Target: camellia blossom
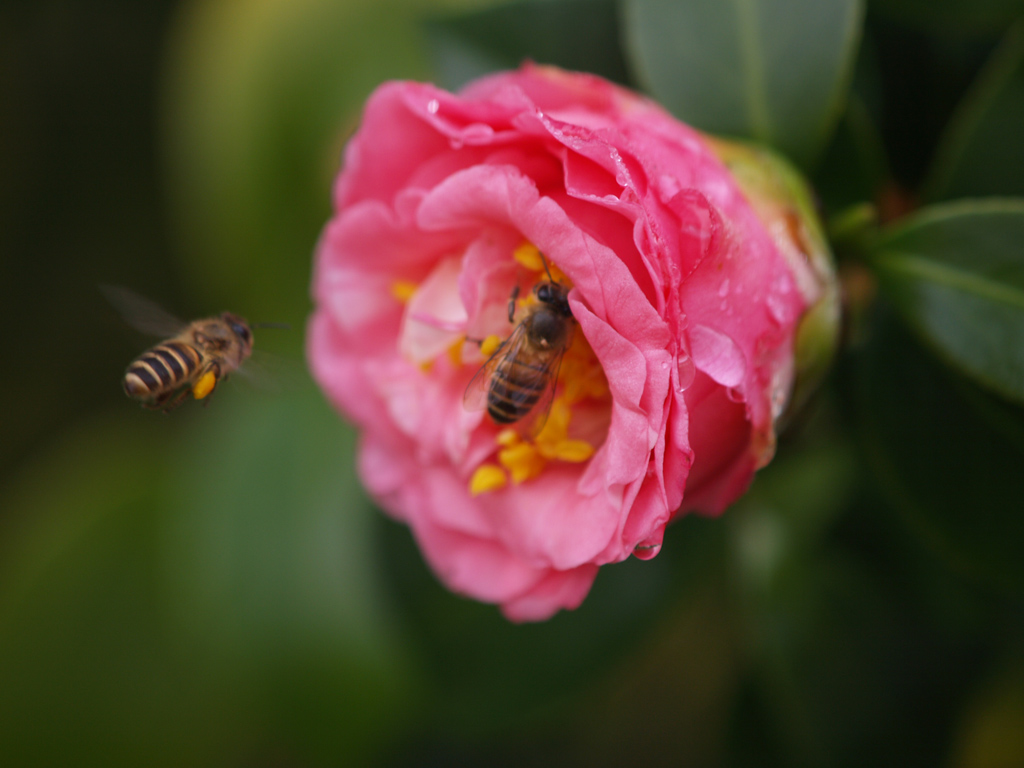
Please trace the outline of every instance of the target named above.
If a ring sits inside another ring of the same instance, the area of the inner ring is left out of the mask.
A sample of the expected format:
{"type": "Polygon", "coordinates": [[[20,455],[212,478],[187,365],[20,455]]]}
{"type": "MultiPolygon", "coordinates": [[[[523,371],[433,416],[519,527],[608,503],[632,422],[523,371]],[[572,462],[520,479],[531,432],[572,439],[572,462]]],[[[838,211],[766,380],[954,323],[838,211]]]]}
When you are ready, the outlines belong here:
{"type": "Polygon", "coordinates": [[[348,145],[334,192],[335,215],[325,228],[316,255],[307,355],[315,378],[335,406],[361,428],[358,468],[364,485],[385,511],[409,525],[428,563],[450,590],[499,605],[512,621],[541,620],[582,602],[602,564],[657,555],[667,522],[689,510],[717,515],[739,496],[774,452],[776,423],[793,388],[800,321],[831,292],[813,226],[798,205],[757,194],[758,181],[743,184],[734,167],[751,150],[718,143],[682,124],[647,99],[593,76],[526,64],[521,70],[483,77],[456,95],[420,82],[386,82],[368,99],[361,126],[348,145]],[[550,403],[513,426],[497,424],[484,408],[466,406],[466,387],[493,351],[536,306],[535,285],[552,280],[568,288],[570,343],[551,373],[554,389],[550,403]]]}

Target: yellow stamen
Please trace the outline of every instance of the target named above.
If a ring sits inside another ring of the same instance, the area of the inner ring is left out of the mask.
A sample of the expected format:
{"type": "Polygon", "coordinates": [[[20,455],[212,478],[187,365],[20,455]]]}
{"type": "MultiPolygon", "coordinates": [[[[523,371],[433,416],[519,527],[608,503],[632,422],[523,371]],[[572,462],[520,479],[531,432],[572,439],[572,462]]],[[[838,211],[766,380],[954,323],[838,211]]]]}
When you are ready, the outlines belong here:
{"type": "Polygon", "coordinates": [[[520,441],[520,437],[517,431],[514,428],[508,427],[499,432],[496,438],[497,444],[503,447],[511,447],[520,441]]]}
{"type": "Polygon", "coordinates": [[[527,269],[538,272],[544,272],[544,261],[541,256],[540,252],[536,246],[529,242],[525,242],[513,251],[513,257],[514,259],[527,269]]]}
{"type": "Polygon", "coordinates": [[[480,349],[481,353],[486,357],[491,357],[501,344],[503,342],[497,335],[489,335],[481,342],[480,349]]]}
{"type": "Polygon", "coordinates": [[[391,292],[392,296],[401,302],[406,303],[413,297],[419,286],[415,282],[402,280],[397,280],[391,286],[391,292]]]}
{"type": "Polygon", "coordinates": [[[493,464],[482,464],[474,473],[470,481],[469,488],[471,495],[476,496],[485,493],[494,491],[504,487],[507,483],[507,475],[501,468],[493,464]]]}
{"type": "Polygon", "coordinates": [[[538,449],[542,456],[547,459],[575,463],[580,463],[589,460],[595,451],[594,447],[585,441],[567,439],[551,444],[539,444],[538,449]]]}
{"type": "Polygon", "coordinates": [[[608,384],[602,369],[583,334],[577,333],[574,337],[572,345],[563,359],[560,371],[560,379],[564,384],[563,397],[571,406],[586,399],[601,400],[609,396],[608,384]]]}
{"type": "Polygon", "coordinates": [[[216,385],[217,379],[216,374],[211,370],[202,376],[193,387],[192,391],[195,399],[202,399],[209,395],[216,385]]]}
{"type": "Polygon", "coordinates": [[[557,397],[552,404],[543,428],[536,438],[536,443],[555,443],[566,439],[571,418],[571,411],[568,404],[563,397],[557,397]]]}
{"type": "Polygon", "coordinates": [[[568,401],[560,395],[552,404],[548,419],[543,429],[536,439],[537,450],[545,459],[579,463],[587,460],[594,454],[594,446],[583,440],[568,438],[568,429],[572,414],[568,401]]]}
{"type": "Polygon", "coordinates": [[[564,274],[557,267],[544,257],[536,246],[529,242],[525,242],[513,251],[513,258],[526,269],[545,274],[550,273],[551,278],[555,281],[568,285],[569,282],[564,274]]]}
{"type": "Polygon", "coordinates": [[[607,383],[600,369],[591,367],[581,368],[574,366],[574,362],[567,359],[563,361],[563,369],[567,363],[570,370],[566,375],[563,396],[568,403],[573,405],[587,399],[599,400],[608,396],[609,392],[607,383]]]}
{"type": "Polygon", "coordinates": [[[460,337],[458,341],[451,345],[448,349],[448,355],[450,361],[454,367],[459,367],[463,364],[462,355],[462,348],[465,340],[464,337],[460,337]]]}
{"type": "Polygon", "coordinates": [[[543,470],[546,463],[535,446],[529,443],[519,443],[511,447],[505,448],[498,452],[498,460],[509,472],[514,483],[519,484],[540,474],[543,470]]]}

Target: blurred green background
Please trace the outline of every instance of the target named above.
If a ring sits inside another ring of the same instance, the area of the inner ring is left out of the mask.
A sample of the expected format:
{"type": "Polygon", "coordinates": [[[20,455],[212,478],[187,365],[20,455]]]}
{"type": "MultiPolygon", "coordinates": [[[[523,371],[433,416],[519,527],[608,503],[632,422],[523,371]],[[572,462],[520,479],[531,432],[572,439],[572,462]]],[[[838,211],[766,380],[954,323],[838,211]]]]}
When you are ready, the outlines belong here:
{"type": "MultiPolygon", "coordinates": [[[[364,98],[384,78],[434,79],[449,86],[527,55],[641,86],[659,64],[637,48],[650,3],[572,0],[512,6],[479,0],[5,0],[0,9],[0,314],[5,330],[0,389],[0,765],[416,766],[435,765],[949,766],[971,768],[1024,765],[1024,419],[1020,409],[936,362],[866,282],[851,304],[846,350],[824,390],[790,431],[749,495],[717,522],[692,516],[673,525],[659,558],[604,568],[584,606],[541,625],[511,626],[492,608],[450,595],[428,573],[407,531],[372,508],[353,476],[354,437],[309,382],[302,356],[311,252],[329,212],[329,185],[364,98]],[[188,404],[167,417],[126,401],[118,384],[126,362],[148,345],[101,298],[100,283],[124,284],[186,318],[230,309],[254,321],[287,321],[293,328],[258,332],[255,382],[235,376],[206,408],[188,404]]],[[[1020,139],[1020,2],[869,2],[862,38],[856,2],[849,73],[837,64],[838,97],[820,126],[821,147],[804,158],[828,218],[863,200],[884,209],[967,194],[1022,194],[1020,139]]]]}

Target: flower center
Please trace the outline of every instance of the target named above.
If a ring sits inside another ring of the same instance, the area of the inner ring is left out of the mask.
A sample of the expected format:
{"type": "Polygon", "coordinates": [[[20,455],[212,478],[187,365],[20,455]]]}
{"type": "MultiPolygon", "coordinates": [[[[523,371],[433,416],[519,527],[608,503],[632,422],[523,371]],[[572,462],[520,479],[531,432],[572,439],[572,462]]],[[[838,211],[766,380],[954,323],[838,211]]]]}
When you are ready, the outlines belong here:
{"type": "MultiPolygon", "coordinates": [[[[587,461],[594,453],[599,438],[574,428],[574,406],[587,401],[607,401],[609,394],[608,386],[602,369],[589,345],[573,323],[570,329],[570,342],[552,369],[552,376],[558,376],[548,384],[554,388],[549,411],[530,416],[528,420],[543,419],[543,427],[531,438],[524,437],[521,431],[508,427],[500,431],[496,438],[496,462],[487,462],[478,467],[470,478],[469,487],[471,494],[476,495],[500,489],[510,480],[516,485],[539,476],[551,460],[578,464],[587,461]]],[[[567,286],[568,282],[564,275],[546,261],[534,245],[527,243],[514,250],[513,256],[519,264],[536,274],[536,282],[547,281],[567,286]]],[[[516,312],[541,303],[545,300],[533,292],[517,303],[516,312]]],[[[481,353],[491,354],[500,342],[496,337],[488,337],[481,346],[481,353]]]]}
{"type": "Polygon", "coordinates": [[[473,495],[499,490],[509,483],[519,484],[538,477],[551,462],[582,463],[588,461],[607,434],[610,394],[602,367],[569,312],[567,297],[571,281],[531,243],[523,243],[511,253],[519,268],[518,289],[509,297],[508,306],[490,306],[487,312],[512,319],[512,333],[467,340],[465,310],[458,296],[459,258],[446,259],[421,283],[399,280],[390,286],[391,296],[406,307],[399,350],[426,375],[452,376],[464,381],[464,366],[477,359],[483,367],[474,381],[479,393],[476,404],[467,389],[467,408],[486,407],[489,419],[502,428],[496,434],[492,459],[478,466],[468,482],[473,495]]]}

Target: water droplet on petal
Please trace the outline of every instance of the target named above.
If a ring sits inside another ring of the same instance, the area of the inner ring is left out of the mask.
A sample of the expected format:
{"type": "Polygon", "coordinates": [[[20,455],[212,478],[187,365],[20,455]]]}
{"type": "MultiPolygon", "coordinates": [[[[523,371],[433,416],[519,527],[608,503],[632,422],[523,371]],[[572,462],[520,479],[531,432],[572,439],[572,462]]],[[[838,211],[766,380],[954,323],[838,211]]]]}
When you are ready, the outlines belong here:
{"type": "Polygon", "coordinates": [[[436,99],[431,99],[427,105],[427,111],[433,114],[437,113],[439,109],[439,101],[436,99]]]}
{"type": "Polygon", "coordinates": [[[773,420],[778,419],[787,406],[792,383],[792,374],[788,371],[784,369],[779,369],[772,377],[770,392],[770,401],[773,420]]]}
{"type": "Polygon", "coordinates": [[[724,297],[728,294],[730,286],[730,281],[727,277],[719,287],[718,294],[720,297],[724,297]]]}
{"type": "Polygon", "coordinates": [[[638,544],[633,551],[634,556],[642,560],[650,559],[657,555],[663,545],[660,542],[655,544],[638,544]]]}
{"type": "Polygon", "coordinates": [[[678,377],[677,390],[681,393],[691,386],[695,377],[696,369],[693,359],[687,353],[683,352],[677,359],[677,365],[678,377]]]}

